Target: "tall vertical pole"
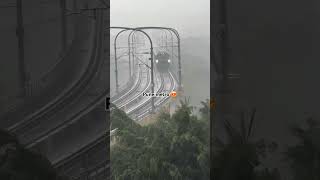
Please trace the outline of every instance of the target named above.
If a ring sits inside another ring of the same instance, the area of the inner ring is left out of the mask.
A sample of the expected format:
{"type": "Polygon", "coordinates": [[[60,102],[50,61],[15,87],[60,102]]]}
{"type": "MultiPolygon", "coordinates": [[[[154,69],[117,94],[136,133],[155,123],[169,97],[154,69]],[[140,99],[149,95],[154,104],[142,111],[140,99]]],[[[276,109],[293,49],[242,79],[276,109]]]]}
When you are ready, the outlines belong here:
{"type": "MultiPolygon", "coordinates": [[[[114,52],[115,66],[115,70],[116,86],[116,93],[120,92],[119,91],[119,86],[118,77],[118,73],[117,58],[117,40],[120,34],[130,29],[124,29],[119,32],[117,34],[114,40],[114,52]]],[[[130,50],[130,47],[129,48],[130,50]]]]}
{"type": "Polygon", "coordinates": [[[173,58],[174,56],[174,45],[172,32],[169,30],[168,31],[170,32],[171,36],[171,52],[173,58]]]}
{"type": "Polygon", "coordinates": [[[129,76],[131,79],[131,69],[134,69],[135,65],[134,60],[134,47],[135,43],[133,42],[134,40],[133,38],[135,34],[135,31],[131,31],[128,37],[128,47],[129,63],[129,68],[130,76],[129,76]],[[131,54],[132,56],[132,61],[133,67],[131,67],[131,54]],[[132,50],[131,52],[131,48],[132,46],[132,50]]]}
{"type": "MultiPolygon", "coordinates": [[[[211,156],[209,157],[213,157],[213,149],[215,148],[213,145],[215,126],[216,126],[215,121],[223,121],[228,112],[228,108],[230,108],[230,104],[225,100],[229,92],[230,94],[230,89],[227,89],[227,72],[229,60],[228,55],[228,50],[227,17],[226,0],[216,0],[212,1],[214,9],[210,12],[214,13],[212,18],[213,24],[212,34],[213,59],[212,63],[214,68],[216,72],[217,78],[211,78],[211,83],[215,85],[211,91],[213,98],[215,98],[217,106],[214,111],[214,114],[210,116],[210,126],[211,128],[210,135],[211,142],[210,140],[211,153],[210,151],[211,156]]],[[[210,172],[211,177],[214,177],[213,167],[210,172]]],[[[214,160],[211,158],[211,164],[214,160]]]]}
{"type": "Polygon", "coordinates": [[[135,46],[137,42],[136,41],[136,36],[134,33],[132,37],[133,38],[132,42],[134,42],[134,45],[131,47],[133,47],[132,52],[132,62],[133,66],[132,69],[134,72],[135,64],[135,54],[134,56],[135,52],[136,48],[135,50],[136,47],[135,46]]]}
{"type": "Polygon", "coordinates": [[[165,41],[166,51],[168,47],[166,46],[168,46],[167,41],[167,33],[165,31],[165,41]]]}
{"type": "Polygon", "coordinates": [[[168,30],[170,30],[176,35],[178,43],[178,81],[179,79],[178,86],[178,90],[181,91],[182,89],[182,81],[181,68],[182,70],[181,63],[181,54],[180,41],[180,37],[178,31],[172,28],[168,28],[168,30]]]}
{"type": "Polygon", "coordinates": [[[181,67],[181,55],[180,42],[180,38],[178,38],[178,73],[179,85],[178,90],[181,91],[182,89],[182,82],[181,67]]]}
{"type": "Polygon", "coordinates": [[[23,97],[28,95],[28,86],[29,78],[27,73],[25,60],[24,55],[24,34],[23,21],[22,4],[22,0],[18,0],[16,1],[17,13],[17,25],[16,34],[18,38],[18,52],[19,64],[20,78],[22,89],[22,94],[21,94],[23,97]]]}
{"type": "MultiPolygon", "coordinates": [[[[173,59],[174,56],[174,48],[173,35],[171,30],[169,29],[164,29],[169,32],[171,36],[171,55],[173,59]]],[[[168,50],[169,52],[169,47],[168,50]]]]}
{"type": "MultiPolygon", "coordinates": [[[[150,46],[150,56],[149,60],[151,61],[151,68],[150,66],[151,72],[151,91],[153,95],[154,93],[154,70],[153,53],[153,45],[151,37],[145,32],[142,30],[140,30],[144,28],[135,28],[137,29],[133,29],[133,31],[129,34],[128,39],[128,43],[131,36],[131,34],[136,32],[137,31],[141,32],[142,33],[147,36],[148,40],[149,38],[150,46]]],[[[154,98],[152,95],[151,100],[151,113],[154,113],[155,107],[154,102],[154,98]]]]}
{"type": "MultiPolygon", "coordinates": [[[[131,60],[130,51],[131,51],[130,48],[131,49],[129,45],[129,62],[128,61],[129,69],[129,79],[131,79],[131,60]]],[[[129,43],[130,45],[130,42],[129,43]]]]}
{"type": "MultiPolygon", "coordinates": [[[[153,95],[154,93],[154,69],[153,54],[153,48],[151,45],[150,52],[151,58],[150,56],[151,64],[151,89],[153,95]]],[[[151,112],[154,113],[155,107],[154,102],[154,98],[152,95],[151,100],[151,105],[152,107],[151,112]]]]}
{"type": "Polygon", "coordinates": [[[115,71],[116,85],[116,93],[120,92],[119,91],[118,75],[117,58],[117,54],[116,45],[114,45],[114,53],[115,67],[115,71]]]}
{"type": "Polygon", "coordinates": [[[161,45],[163,48],[164,44],[164,36],[165,35],[161,34],[161,45]]]}
{"type": "Polygon", "coordinates": [[[62,53],[64,53],[66,49],[67,40],[66,39],[66,17],[65,13],[66,7],[66,0],[60,0],[61,16],[60,14],[61,22],[61,43],[62,53]]]}

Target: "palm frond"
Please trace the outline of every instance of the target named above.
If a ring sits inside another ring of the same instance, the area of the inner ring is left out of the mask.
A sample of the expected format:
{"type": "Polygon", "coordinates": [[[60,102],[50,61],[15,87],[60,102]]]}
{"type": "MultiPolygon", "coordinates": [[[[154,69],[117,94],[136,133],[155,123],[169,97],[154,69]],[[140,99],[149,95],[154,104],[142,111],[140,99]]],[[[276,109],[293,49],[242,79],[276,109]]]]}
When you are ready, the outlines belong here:
{"type": "Polygon", "coordinates": [[[255,121],[256,108],[254,108],[250,118],[249,131],[248,129],[247,139],[246,137],[247,141],[251,135],[253,127],[254,119],[255,121]]]}
{"type": "Polygon", "coordinates": [[[237,131],[231,124],[228,120],[225,119],[224,121],[225,129],[226,127],[228,137],[232,140],[230,141],[238,141],[240,139],[241,141],[241,136],[237,131]]]}

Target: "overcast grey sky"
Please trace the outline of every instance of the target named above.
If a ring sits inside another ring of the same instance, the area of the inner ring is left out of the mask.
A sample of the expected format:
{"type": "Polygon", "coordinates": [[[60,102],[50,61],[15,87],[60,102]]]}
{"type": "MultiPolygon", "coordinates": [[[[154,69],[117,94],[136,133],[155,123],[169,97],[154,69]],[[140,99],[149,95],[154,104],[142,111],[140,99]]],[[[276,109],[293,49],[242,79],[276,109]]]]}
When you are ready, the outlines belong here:
{"type": "Polygon", "coordinates": [[[130,26],[134,27],[139,26],[166,26],[176,28],[180,32],[181,36],[185,37],[190,36],[209,36],[210,18],[210,0],[110,0],[111,6],[111,26],[130,26]]]}

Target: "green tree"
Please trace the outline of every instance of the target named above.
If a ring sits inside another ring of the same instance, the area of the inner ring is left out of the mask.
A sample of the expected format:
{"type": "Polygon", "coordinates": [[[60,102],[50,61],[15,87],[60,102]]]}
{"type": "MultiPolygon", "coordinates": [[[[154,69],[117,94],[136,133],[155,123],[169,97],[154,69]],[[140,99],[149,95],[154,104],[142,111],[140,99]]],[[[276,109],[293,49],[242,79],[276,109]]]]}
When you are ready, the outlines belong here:
{"type": "MultiPolygon", "coordinates": [[[[118,180],[136,179],[139,180],[161,180],[165,179],[180,180],[200,180],[209,179],[209,136],[208,119],[203,118],[199,119],[192,115],[192,108],[189,104],[189,100],[180,101],[180,105],[172,116],[164,111],[160,113],[155,123],[147,126],[141,126],[133,122],[119,128],[117,135],[120,140],[111,148],[111,171],[113,179],[118,180]]],[[[127,121],[128,117],[122,117],[126,114],[116,109],[111,118],[113,120],[127,121]]]]}
{"type": "Polygon", "coordinates": [[[210,115],[210,100],[208,99],[204,100],[206,101],[202,101],[200,102],[202,106],[199,110],[199,111],[201,114],[202,118],[204,118],[209,119],[210,115]]]}

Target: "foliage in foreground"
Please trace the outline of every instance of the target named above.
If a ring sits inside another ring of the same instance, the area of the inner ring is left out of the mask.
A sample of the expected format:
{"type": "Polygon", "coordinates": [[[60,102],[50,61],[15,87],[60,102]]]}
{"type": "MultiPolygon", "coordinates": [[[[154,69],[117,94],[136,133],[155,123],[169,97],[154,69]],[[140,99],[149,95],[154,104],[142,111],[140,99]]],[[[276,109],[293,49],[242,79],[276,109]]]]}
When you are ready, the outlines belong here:
{"type": "Polygon", "coordinates": [[[289,161],[290,165],[293,175],[293,180],[307,179],[312,180],[318,180],[320,177],[320,143],[319,139],[320,123],[312,118],[308,118],[305,123],[306,127],[297,124],[293,125],[290,129],[292,134],[298,139],[298,143],[296,145],[288,147],[284,153],[285,157],[285,160],[289,161]]]}
{"type": "Polygon", "coordinates": [[[264,139],[252,140],[252,131],[255,119],[256,110],[254,109],[247,118],[245,111],[241,113],[240,124],[240,129],[233,126],[229,120],[223,119],[226,139],[221,139],[217,137],[214,138],[213,161],[212,165],[213,171],[212,177],[213,176],[215,180],[280,180],[280,175],[278,169],[269,169],[263,166],[262,159],[267,157],[267,154],[274,152],[277,148],[277,144],[273,142],[268,142],[264,139]],[[248,127],[245,125],[248,124],[248,127]]]}
{"type": "Polygon", "coordinates": [[[210,161],[209,154],[209,122],[208,115],[204,113],[201,118],[191,115],[192,109],[186,100],[181,102],[180,106],[172,116],[166,112],[162,112],[155,123],[147,126],[140,126],[135,123],[125,116],[124,112],[117,109],[112,113],[112,121],[118,120],[119,130],[117,133],[118,141],[111,149],[112,179],[119,180],[159,180],[200,180],[209,179],[209,165],[210,161]]]}

